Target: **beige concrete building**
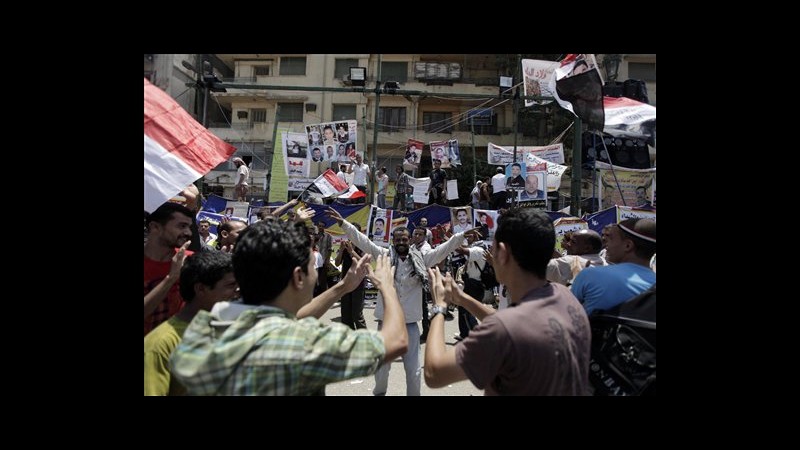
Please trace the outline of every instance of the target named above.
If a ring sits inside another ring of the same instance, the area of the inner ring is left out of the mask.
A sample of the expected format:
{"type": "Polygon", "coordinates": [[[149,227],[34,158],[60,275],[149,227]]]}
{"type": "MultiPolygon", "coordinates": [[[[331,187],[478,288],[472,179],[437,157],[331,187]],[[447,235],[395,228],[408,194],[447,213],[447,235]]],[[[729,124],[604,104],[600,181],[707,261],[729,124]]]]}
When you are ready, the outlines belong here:
{"type": "MultiPolygon", "coordinates": [[[[304,124],[350,119],[358,120],[358,151],[366,151],[365,162],[377,167],[386,166],[393,178],[393,167],[402,161],[407,139],[414,138],[425,142],[458,138],[463,159],[472,159],[473,133],[466,120],[466,111],[479,107],[491,109],[492,125],[474,126],[475,159],[486,162],[486,144],[514,145],[514,125],[513,100],[499,97],[499,76],[518,76],[518,55],[468,54],[217,54],[213,55],[168,55],[166,67],[191,81],[191,74],[179,66],[181,57],[193,61],[209,59],[221,81],[242,85],[293,86],[308,88],[351,88],[350,67],[366,67],[366,92],[331,92],[296,90],[230,88],[225,92],[213,93],[208,106],[208,126],[211,131],[238,148],[237,153],[251,164],[251,196],[261,197],[271,164],[276,122],[280,121],[280,128],[301,132],[304,124]],[[422,91],[422,95],[400,95],[381,93],[376,117],[375,107],[377,96],[373,91],[378,78],[381,82],[396,81],[401,90],[422,91]],[[377,152],[373,152],[373,141],[376,122],[378,126],[377,152]],[[478,98],[447,97],[448,94],[473,94],[478,98]]],[[[546,145],[557,137],[570,124],[555,123],[543,109],[520,119],[516,145],[546,145]]],[[[655,54],[622,55],[617,80],[640,78],[646,81],[651,105],[655,105],[655,54]]],[[[231,196],[235,173],[233,165],[227,161],[205,176],[205,180],[211,186],[222,187],[222,195],[231,196]]],[[[425,149],[419,175],[426,176],[430,169],[430,153],[425,149]]],[[[566,175],[561,186],[569,186],[566,175]]],[[[602,68],[602,55],[597,55],[602,68]]]]}

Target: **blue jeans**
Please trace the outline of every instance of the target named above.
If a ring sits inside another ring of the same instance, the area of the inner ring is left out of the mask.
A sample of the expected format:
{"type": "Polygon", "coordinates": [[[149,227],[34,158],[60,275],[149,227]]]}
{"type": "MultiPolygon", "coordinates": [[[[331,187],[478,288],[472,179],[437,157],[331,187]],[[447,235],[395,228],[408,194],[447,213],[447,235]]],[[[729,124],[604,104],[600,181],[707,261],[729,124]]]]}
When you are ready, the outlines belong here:
{"type": "MultiPolygon", "coordinates": [[[[419,358],[420,354],[420,339],[419,328],[416,322],[406,324],[408,336],[408,348],[407,353],[402,356],[406,376],[407,396],[420,396],[421,382],[421,366],[419,358]]],[[[381,365],[375,375],[375,387],[373,391],[373,395],[380,396],[385,395],[388,388],[389,371],[391,366],[391,361],[381,365]]],[[[378,331],[382,330],[382,321],[378,321],[378,331]]]]}

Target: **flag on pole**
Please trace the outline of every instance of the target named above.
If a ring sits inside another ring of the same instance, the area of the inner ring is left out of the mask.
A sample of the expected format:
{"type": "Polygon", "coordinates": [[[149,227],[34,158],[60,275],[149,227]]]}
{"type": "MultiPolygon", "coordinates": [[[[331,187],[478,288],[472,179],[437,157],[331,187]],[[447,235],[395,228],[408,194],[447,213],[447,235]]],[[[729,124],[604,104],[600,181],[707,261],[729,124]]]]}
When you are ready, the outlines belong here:
{"type": "Polygon", "coordinates": [[[614,136],[622,137],[637,138],[647,141],[650,145],[655,146],[656,112],[656,107],[625,97],[613,98],[615,97],[604,97],[605,123],[603,131],[614,136]]]}
{"type": "Polygon", "coordinates": [[[329,197],[347,192],[348,188],[348,184],[338,177],[331,169],[327,169],[324,173],[316,178],[308,190],[312,192],[317,192],[323,195],[321,197],[329,197]]]}
{"type": "Polygon", "coordinates": [[[357,198],[366,197],[366,194],[358,189],[355,185],[351,185],[348,190],[344,193],[338,196],[338,198],[343,199],[355,199],[357,198]]]}
{"type": "Polygon", "coordinates": [[[602,80],[593,54],[568,54],[561,63],[560,67],[556,69],[554,78],[556,86],[555,98],[562,107],[572,112],[586,123],[587,129],[591,130],[602,131],[604,123],[603,96],[602,91],[602,80]]]}
{"type": "Polygon", "coordinates": [[[207,173],[235,152],[236,148],[226,143],[211,133],[194,119],[176,102],[166,93],[144,78],[144,210],[150,212],[180,192],[188,185],[207,173]]]}

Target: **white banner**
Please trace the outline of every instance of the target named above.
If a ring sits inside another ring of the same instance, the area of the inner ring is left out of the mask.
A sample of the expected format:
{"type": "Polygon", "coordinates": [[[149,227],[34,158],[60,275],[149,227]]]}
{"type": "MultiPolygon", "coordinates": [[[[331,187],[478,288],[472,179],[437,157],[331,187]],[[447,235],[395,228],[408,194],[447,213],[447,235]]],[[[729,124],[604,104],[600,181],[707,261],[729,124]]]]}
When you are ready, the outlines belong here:
{"type": "MultiPolygon", "coordinates": [[[[560,164],[564,164],[564,158],[563,143],[544,146],[517,146],[517,162],[524,158],[530,153],[538,157],[553,163],[560,164]]],[[[506,165],[513,162],[513,146],[499,146],[489,142],[487,149],[487,163],[495,165],[506,165]]]]}
{"type": "MultiPolygon", "coordinates": [[[[529,96],[534,95],[539,96],[554,97],[551,84],[554,86],[554,82],[551,82],[555,68],[559,66],[559,62],[530,59],[521,59],[524,84],[524,95],[529,96]]],[[[527,107],[536,104],[544,104],[551,103],[551,101],[537,101],[525,99],[525,106],[527,107]]]]}
{"type": "Polygon", "coordinates": [[[413,199],[415,203],[427,204],[429,200],[428,190],[431,182],[429,177],[421,178],[414,178],[408,175],[408,182],[407,193],[409,188],[412,189],[413,199]]]}
{"type": "Polygon", "coordinates": [[[561,182],[561,178],[567,168],[567,166],[552,163],[536,156],[531,153],[526,156],[526,162],[530,168],[542,163],[546,164],[547,169],[547,192],[555,192],[560,188],[561,182]]]}
{"type": "Polygon", "coordinates": [[[456,178],[451,180],[447,180],[446,185],[447,200],[457,200],[459,197],[457,183],[456,178]]]}

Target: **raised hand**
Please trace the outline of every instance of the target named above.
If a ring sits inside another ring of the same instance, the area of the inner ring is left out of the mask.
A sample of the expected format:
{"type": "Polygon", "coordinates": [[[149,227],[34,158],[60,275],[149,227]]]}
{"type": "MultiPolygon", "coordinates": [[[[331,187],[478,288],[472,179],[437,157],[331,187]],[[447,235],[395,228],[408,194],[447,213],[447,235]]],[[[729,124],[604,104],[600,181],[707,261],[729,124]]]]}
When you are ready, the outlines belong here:
{"type": "Polygon", "coordinates": [[[337,221],[338,225],[342,225],[344,219],[339,212],[334,209],[330,207],[329,206],[326,212],[329,217],[337,221]]]}
{"type": "Polygon", "coordinates": [[[354,259],[353,263],[348,271],[342,281],[343,285],[347,292],[349,292],[357,288],[367,274],[370,268],[371,254],[366,254],[357,259],[354,259]]]}
{"type": "Polygon", "coordinates": [[[387,253],[378,257],[375,271],[369,265],[368,268],[369,273],[368,276],[374,285],[379,289],[382,287],[392,286],[394,282],[395,267],[391,266],[391,261],[387,253]]]}
{"type": "Polygon", "coordinates": [[[186,250],[191,243],[191,240],[187,240],[180,248],[173,257],[172,260],[169,276],[173,279],[177,279],[179,276],[183,265],[186,258],[186,250]]]}
{"type": "Polygon", "coordinates": [[[298,208],[296,211],[296,221],[301,222],[310,219],[314,217],[316,213],[313,209],[307,207],[305,208],[298,208]]]}
{"type": "Polygon", "coordinates": [[[445,306],[448,301],[446,288],[444,282],[444,280],[448,278],[452,281],[449,274],[445,278],[441,273],[438,267],[428,269],[432,299],[436,305],[445,306]]]}

